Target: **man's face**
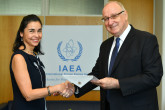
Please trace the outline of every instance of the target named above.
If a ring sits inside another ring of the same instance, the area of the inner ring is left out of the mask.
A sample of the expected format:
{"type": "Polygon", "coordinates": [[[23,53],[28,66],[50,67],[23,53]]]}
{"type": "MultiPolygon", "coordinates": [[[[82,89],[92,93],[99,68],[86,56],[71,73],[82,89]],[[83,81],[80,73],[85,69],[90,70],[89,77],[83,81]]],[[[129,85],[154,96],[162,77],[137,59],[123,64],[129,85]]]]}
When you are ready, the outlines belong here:
{"type": "Polygon", "coordinates": [[[111,4],[107,4],[104,8],[102,12],[104,20],[105,26],[108,32],[117,37],[119,37],[124,31],[128,25],[128,17],[127,12],[120,7],[117,3],[109,3],[111,4]]]}

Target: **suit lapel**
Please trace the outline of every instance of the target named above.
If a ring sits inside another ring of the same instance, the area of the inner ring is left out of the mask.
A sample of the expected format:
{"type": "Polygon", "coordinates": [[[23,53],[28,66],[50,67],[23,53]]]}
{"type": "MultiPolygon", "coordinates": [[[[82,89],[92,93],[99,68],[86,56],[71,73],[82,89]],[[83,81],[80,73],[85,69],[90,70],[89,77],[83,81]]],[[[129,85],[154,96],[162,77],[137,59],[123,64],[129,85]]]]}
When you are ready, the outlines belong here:
{"type": "Polygon", "coordinates": [[[112,75],[114,70],[115,70],[117,66],[122,59],[123,55],[125,55],[126,52],[130,46],[132,42],[135,29],[132,27],[131,28],[131,29],[123,43],[120,49],[118,54],[114,63],[114,65],[112,69],[112,74],[110,75],[112,75]]]}
{"type": "Polygon", "coordinates": [[[111,48],[114,38],[115,37],[110,38],[108,44],[106,45],[108,46],[104,48],[107,49],[105,57],[107,57],[105,59],[106,63],[105,68],[106,71],[104,72],[106,73],[105,76],[108,76],[108,70],[109,66],[108,68],[109,56],[111,48]]]}

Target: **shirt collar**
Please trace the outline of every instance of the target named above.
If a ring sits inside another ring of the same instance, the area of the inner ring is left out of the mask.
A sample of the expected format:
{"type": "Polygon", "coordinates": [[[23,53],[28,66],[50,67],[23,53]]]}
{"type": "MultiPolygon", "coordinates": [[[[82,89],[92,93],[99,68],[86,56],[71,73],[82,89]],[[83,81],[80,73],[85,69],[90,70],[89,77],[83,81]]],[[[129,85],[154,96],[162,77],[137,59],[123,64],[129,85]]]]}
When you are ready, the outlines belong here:
{"type": "MultiPolygon", "coordinates": [[[[119,38],[120,38],[120,40],[124,42],[124,41],[126,37],[130,31],[131,30],[131,26],[129,24],[126,29],[123,33],[119,38]]],[[[115,39],[117,38],[116,36],[115,39]]]]}

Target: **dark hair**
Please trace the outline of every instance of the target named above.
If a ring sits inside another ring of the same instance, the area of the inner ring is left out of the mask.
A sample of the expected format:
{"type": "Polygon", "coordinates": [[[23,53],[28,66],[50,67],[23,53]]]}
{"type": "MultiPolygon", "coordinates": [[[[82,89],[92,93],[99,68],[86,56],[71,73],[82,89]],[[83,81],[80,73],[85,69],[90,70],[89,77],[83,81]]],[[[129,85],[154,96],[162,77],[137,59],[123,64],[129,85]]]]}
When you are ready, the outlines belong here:
{"type": "MultiPolygon", "coordinates": [[[[20,32],[24,32],[24,30],[30,22],[35,21],[39,21],[42,27],[42,23],[39,17],[33,14],[25,16],[22,20],[18,31],[17,34],[15,41],[13,45],[13,50],[14,52],[18,50],[20,46],[24,46],[24,50],[26,47],[23,41],[21,41],[21,39],[20,32]]],[[[34,48],[34,52],[38,54],[43,54],[41,55],[45,54],[40,50],[41,46],[41,42],[34,48]]]]}

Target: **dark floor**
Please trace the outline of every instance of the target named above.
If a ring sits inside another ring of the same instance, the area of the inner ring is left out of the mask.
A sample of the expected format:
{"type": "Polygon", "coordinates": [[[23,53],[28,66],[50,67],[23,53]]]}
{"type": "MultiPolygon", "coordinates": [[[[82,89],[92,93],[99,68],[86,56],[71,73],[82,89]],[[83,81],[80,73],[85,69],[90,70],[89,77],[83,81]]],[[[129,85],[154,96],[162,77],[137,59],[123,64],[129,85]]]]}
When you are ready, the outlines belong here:
{"type": "MultiPolygon", "coordinates": [[[[47,101],[47,110],[100,110],[100,102],[98,101],[47,101]]],[[[10,109],[12,105],[12,101],[9,101],[8,104],[0,104],[0,110],[10,110],[10,109]]]]}

